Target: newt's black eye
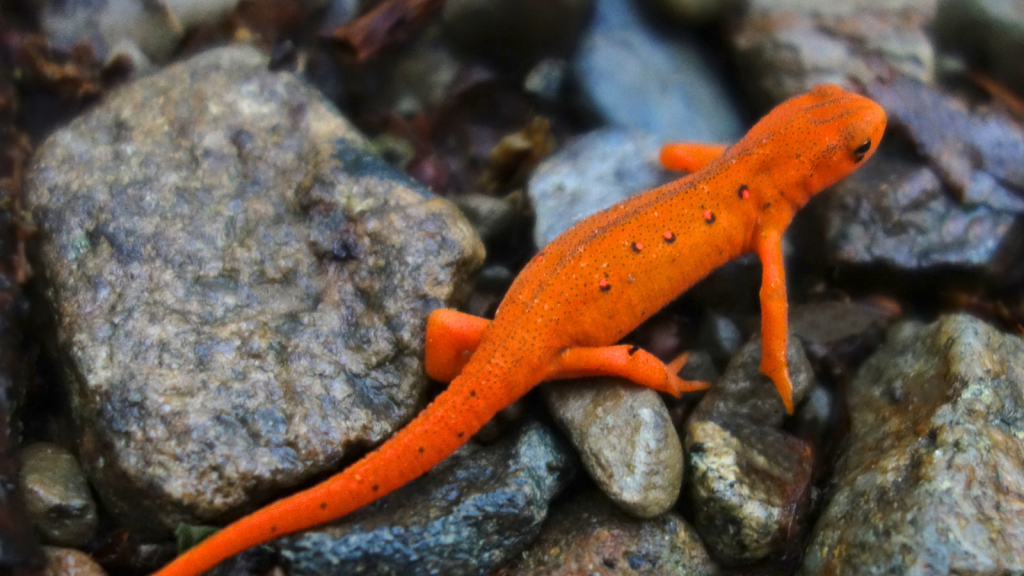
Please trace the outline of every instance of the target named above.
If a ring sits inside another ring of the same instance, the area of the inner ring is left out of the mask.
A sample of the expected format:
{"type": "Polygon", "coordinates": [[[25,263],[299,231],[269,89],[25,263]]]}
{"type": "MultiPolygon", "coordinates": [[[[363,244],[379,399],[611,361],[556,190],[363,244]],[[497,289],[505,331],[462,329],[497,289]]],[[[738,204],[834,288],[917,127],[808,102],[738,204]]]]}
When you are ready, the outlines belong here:
{"type": "Polygon", "coordinates": [[[860,145],[853,151],[853,155],[856,162],[861,162],[864,158],[866,154],[870,151],[872,143],[870,139],[868,139],[860,145]]]}

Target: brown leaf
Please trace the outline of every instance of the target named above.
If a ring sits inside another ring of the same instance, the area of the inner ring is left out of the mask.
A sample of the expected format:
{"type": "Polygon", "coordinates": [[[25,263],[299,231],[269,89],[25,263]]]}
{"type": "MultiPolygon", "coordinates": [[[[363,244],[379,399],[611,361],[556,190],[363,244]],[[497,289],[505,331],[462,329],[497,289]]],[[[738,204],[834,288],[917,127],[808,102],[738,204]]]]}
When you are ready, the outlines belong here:
{"type": "Polygon", "coordinates": [[[339,27],[331,33],[331,37],[350,49],[360,62],[367,60],[385,47],[404,38],[433,11],[441,6],[444,0],[387,0],[370,12],[350,23],[339,27]]]}

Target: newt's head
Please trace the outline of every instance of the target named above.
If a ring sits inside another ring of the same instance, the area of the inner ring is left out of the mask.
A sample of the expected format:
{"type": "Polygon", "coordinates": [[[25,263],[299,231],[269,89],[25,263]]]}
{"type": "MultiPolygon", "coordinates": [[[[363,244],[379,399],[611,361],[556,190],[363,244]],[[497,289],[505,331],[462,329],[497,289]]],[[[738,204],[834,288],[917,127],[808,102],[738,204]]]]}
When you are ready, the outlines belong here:
{"type": "Polygon", "coordinates": [[[852,173],[874,153],[884,132],[887,120],[885,112],[878,104],[867,98],[847,91],[837,85],[818,85],[808,92],[785,101],[773,110],[752,129],[750,135],[757,133],[758,140],[769,143],[774,161],[768,169],[779,183],[779,191],[799,207],[806,203],[812,196],[852,173]]]}

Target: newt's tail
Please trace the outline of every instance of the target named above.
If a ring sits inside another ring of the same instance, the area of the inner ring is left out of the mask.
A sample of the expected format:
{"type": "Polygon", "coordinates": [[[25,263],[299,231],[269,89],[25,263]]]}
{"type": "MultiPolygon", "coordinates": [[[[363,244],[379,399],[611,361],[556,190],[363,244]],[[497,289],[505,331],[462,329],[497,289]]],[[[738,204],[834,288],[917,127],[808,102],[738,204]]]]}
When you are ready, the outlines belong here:
{"type": "Polygon", "coordinates": [[[495,413],[515,399],[497,398],[491,393],[497,388],[527,391],[531,386],[508,386],[509,382],[485,382],[471,373],[490,372],[473,370],[468,365],[466,371],[452,382],[447,390],[405,427],[378,448],[343,471],[308,489],[285,498],[236,521],[189,550],[157,572],[153,576],[196,576],[234,554],[284,535],[312,527],[344,516],[393,491],[425,473],[467,442],[495,413]]]}

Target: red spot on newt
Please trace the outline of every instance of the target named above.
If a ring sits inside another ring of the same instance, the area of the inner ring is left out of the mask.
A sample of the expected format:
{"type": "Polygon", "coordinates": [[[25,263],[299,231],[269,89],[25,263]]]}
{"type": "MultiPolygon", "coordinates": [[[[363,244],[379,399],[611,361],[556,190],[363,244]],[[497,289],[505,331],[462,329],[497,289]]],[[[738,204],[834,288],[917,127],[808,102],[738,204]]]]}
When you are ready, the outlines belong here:
{"type": "Polygon", "coordinates": [[[643,249],[643,244],[638,242],[632,242],[631,246],[634,251],[638,253],[642,251],[643,249]]]}
{"type": "Polygon", "coordinates": [[[744,200],[749,199],[750,193],[748,187],[744,184],[739,187],[738,192],[739,197],[744,200]]]}
{"type": "Polygon", "coordinates": [[[606,292],[611,289],[611,286],[607,279],[601,278],[598,284],[600,289],[601,290],[606,292]]]}
{"type": "Polygon", "coordinates": [[[713,224],[716,218],[714,214],[711,210],[706,210],[703,212],[703,216],[705,220],[708,224],[713,224]]]}
{"type": "Polygon", "coordinates": [[[656,390],[676,395],[708,386],[678,378],[679,361],[667,366],[648,352],[615,342],[720,265],[747,252],[757,252],[763,271],[761,293],[763,353],[760,370],[774,382],[786,410],[792,413],[792,390],[786,360],[788,326],[782,236],[796,211],[817,193],[853,172],[876,150],[886,124],[885,112],[874,102],[836,86],[822,85],[778,105],[733,146],[672,145],[662,160],[697,172],[636,196],[581,221],[546,246],[542,256],[529,262],[509,289],[492,322],[444,308],[433,312],[427,320],[425,367],[432,379],[451,380],[450,386],[402,430],[351,466],[313,487],[294,494],[238,520],[191,549],[158,572],[155,576],[195,576],[244,549],[348,514],[416,479],[456,450],[498,412],[542,381],[591,375],[616,375],[656,390]],[[607,295],[593,290],[590,277],[564,273],[616,253],[625,240],[644,237],[652,230],[665,230],[664,241],[679,244],[670,251],[649,250],[648,257],[617,261],[606,270],[608,286],[621,279],[623,288],[607,295]],[[699,209],[729,215],[712,228],[686,217],[699,209]],[[747,185],[756,190],[764,203],[735,203],[747,185]],[[333,505],[329,514],[315,513],[327,498],[333,505]],[[580,333],[587,335],[586,347],[573,347],[580,333]],[[374,478],[373,490],[360,480],[374,478]]]}

